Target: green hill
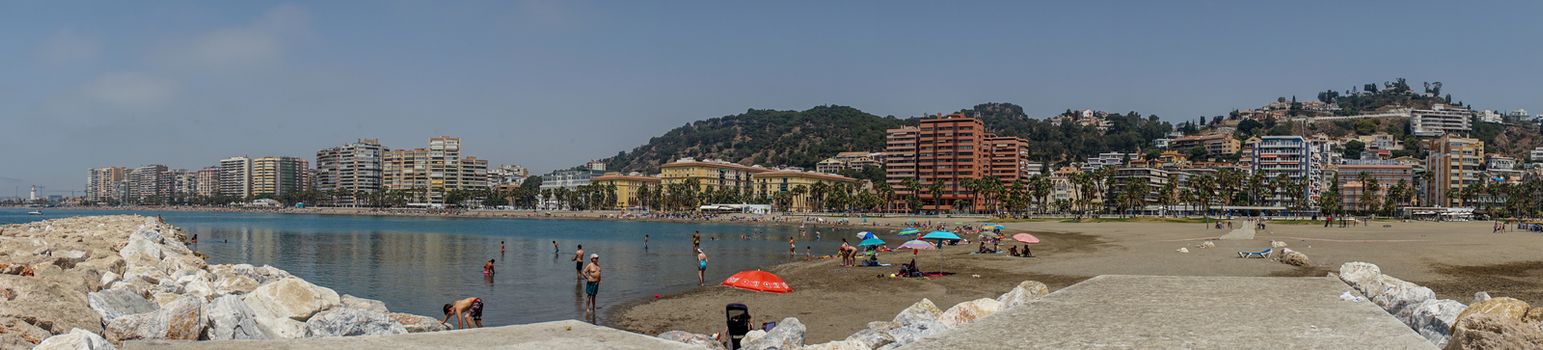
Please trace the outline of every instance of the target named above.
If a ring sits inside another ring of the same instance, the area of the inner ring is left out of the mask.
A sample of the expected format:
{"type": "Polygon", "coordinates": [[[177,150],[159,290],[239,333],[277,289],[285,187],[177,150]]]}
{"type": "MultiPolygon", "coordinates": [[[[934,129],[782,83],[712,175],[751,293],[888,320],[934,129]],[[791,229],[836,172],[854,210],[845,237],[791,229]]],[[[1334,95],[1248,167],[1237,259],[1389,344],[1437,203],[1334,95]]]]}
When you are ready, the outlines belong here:
{"type": "Polygon", "coordinates": [[[885,130],[902,125],[906,122],[897,118],[876,116],[850,107],[833,105],[816,107],[802,111],[787,111],[751,109],[744,113],[697,121],[669,131],[630,151],[621,152],[606,160],[608,168],[623,171],[657,172],[659,165],[684,157],[721,159],[742,164],[758,164],[772,166],[796,166],[812,169],[817,162],[843,151],[878,151],[883,149],[885,130]]]}

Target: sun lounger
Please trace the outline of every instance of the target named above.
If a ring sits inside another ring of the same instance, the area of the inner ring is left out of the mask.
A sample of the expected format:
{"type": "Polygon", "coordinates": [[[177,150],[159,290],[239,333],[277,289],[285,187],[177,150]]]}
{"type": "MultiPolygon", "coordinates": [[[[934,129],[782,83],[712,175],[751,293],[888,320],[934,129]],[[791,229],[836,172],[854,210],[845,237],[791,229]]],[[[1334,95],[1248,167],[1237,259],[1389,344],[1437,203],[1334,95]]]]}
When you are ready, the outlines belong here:
{"type": "Polygon", "coordinates": [[[1272,252],[1272,248],[1267,248],[1260,251],[1255,252],[1251,252],[1243,251],[1238,253],[1240,258],[1247,258],[1251,257],[1266,258],[1272,252]]]}

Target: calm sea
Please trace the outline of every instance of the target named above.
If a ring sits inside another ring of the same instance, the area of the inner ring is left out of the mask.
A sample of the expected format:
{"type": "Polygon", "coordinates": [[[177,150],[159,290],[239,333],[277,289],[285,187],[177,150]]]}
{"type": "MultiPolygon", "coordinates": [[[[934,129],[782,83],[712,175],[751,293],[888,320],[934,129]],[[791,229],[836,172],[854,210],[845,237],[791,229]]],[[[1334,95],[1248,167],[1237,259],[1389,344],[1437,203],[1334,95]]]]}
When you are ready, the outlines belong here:
{"type": "MultiPolygon", "coordinates": [[[[583,318],[581,290],[571,258],[577,245],[582,244],[587,253],[599,253],[605,273],[599,296],[601,312],[625,302],[696,289],[695,258],[689,238],[694,230],[704,233],[703,246],[711,258],[706,280],[713,285],[735,272],[787,262],[787,239],[800,233],[798,227],[603,221],[344,216],[279,214],[125,211],[47,210],[43,216],[26,216],[28,210],[0,208],[0,224],[13,224],[71,216],[115,214],[157,215],[201,239],[193,248],[208,254],[210,263],[244,263],[276,266],[304,279],[339,292],[384,301],[391,310],[438,317],[443,304],[473,295],[486,301],[484,325],[503,325],[583,318]],[[484,279],[481,266],[487,259],[496,259],[497,275],[484,279]],[[499,241],[506,243],[507,251],[500,254],[499,241]],[[643,240],[645,234],[651,237],[646,250],[643,240]],[[753,236],[750,240],[740,240],[741,233],[753,236]],[[553,251],[553,241],[560,243],[558,251],[553,251]]],[[[799,238],[799,255],[807,244],[817,253],[831,253],[841,238],[855,235],[856,229],[819,227],[824,239],[799,238]]]]}

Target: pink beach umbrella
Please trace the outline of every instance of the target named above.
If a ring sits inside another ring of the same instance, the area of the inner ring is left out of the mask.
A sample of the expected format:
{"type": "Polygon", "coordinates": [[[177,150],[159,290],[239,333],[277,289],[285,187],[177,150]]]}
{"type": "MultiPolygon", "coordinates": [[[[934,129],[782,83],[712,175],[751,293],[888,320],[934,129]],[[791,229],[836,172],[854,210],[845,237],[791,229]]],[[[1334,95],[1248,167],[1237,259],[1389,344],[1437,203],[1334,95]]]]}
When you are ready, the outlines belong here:
{"type": "Polygon", "coordinates": [[[1041,243],[1039,239],[1033,235],[1028,233],[1019,233],[1012,236],[1013,239],[1019,242],[1030,244],[1036,244],[1041,243]]]}

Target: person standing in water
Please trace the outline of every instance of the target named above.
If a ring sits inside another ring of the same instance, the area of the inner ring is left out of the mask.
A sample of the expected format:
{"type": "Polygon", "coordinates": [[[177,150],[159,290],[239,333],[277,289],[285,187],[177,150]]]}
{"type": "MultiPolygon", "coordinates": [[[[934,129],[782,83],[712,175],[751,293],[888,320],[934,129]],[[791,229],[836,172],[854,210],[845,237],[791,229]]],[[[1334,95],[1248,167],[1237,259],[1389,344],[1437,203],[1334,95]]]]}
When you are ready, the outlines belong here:
{"type": "Polygon", "coordinates": [[[789,245],[789,254],[790,258],[795,257],[796,255],[796,242],[794,238],[790,237],[788,241],[789,245]]]}
{"type": "Polygon", "coordinates": [[[598,317],[596,310],[596,297],[601,279],[601,268],[598,261],[598,254],[590,254],[590,263],[582,269],[581,275],[585,281],[586,306],[587,308],[586,316],[590,317],[592,324],[598,317]]]}
{"type": "Polygon", "coordinates": [[[693,250],[697,250],[700,249],[701,236],[700,235],[699,231],[694,231],[692,238],[693,250]]]}
{"type": "Polygon", "coordinates": [[[494,264],[495,260],[490,258],[484,265],[484,269],[483,273],[485,277],[492,276],[495,272],[494,264]]]}
{"type": "Polygon", "coordinates": [[[708,258],[706,254],[701,249],[697,249],[698,268],[699,282],[699,286],[705,286],[705,271],[707,267],[708,262],[708,258]]]}
{"type": "Polygon", "coordinates": [[[506,252],[506,247],[505,242],[501,240],[500,243],[500,253],[502,254],[506,252]]]}
{"type": "Polygon", "coordinates": [[[555,241],[552,241],[552,245],[554,249],[554,254],[556,254],[560,253],[560,249],[557,241],[553,240],[555,241]]]}
{"type": "Polygon", "coordinates": [[[584,267],[584,251],[581,244],[577,246],[576,253],[572,259],[575,263],[577,278],[582,280],[584,277],[583,269],[584,267]]]}
{"type": "Polygon", "coordinates": [[[649,234],[645,234],[644,239],[645,247],[644,245],[645,250],[647,250],[649,246],[649,241],[650,237],[649,234]]]}

